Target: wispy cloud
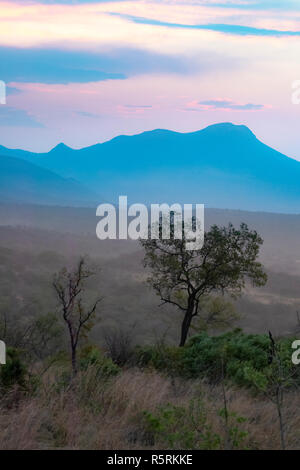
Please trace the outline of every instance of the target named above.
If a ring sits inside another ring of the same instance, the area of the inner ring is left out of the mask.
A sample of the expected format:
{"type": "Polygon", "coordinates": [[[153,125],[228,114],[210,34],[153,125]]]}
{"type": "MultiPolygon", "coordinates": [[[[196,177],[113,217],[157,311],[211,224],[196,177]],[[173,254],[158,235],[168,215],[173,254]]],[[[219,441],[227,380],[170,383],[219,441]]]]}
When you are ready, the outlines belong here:
{"type": "Polygon", "coordinates": [[[142,114],[146,111],[149,111],[153,109],[153,105],[141,104],[122,104],[117,106],[117,113],[123,115],[142,114]]]}
{"type": "MultiPolygon", "coordinates": [[[[200,6],[206,6],[230,9],[269,10],[277,9],[275,10],[299,10],[300,6],[298,0],[224,0],[156,0],[157,3],[166,3],[178,5],[179,4],[190,4],[200,6]]],[[[127,0],[9,0],[12,2],[22,4],[33,4],[56,5],[62,4],[63,5],[75,5],[98,4],[121,3],[132,3],[127,0]]]]}
{"type": "Polygon", "coordinates": [[[41,49],[22,49],[6,47],[0,47],[1,78],[7,82],[39,83],[54,84],[81,83],[126,79],[128,77],[146,73],[187,73],[191,68],[195,69],[196,65],[182,56],[170,56],[144,50],[125,48],[107,50],[103,52],[96,53],[90,52],[41,49]]]}
{"type": "Polygon", "coordinates": [[[257,111],[265,109],[265,105],[260,104],[246,103],[238,103],[228,99],[213,99],[211,100],[195,101],[188,103],[187,108],[189,110],[199,111],[200,110],[213,110],[234,111],[257,111]]]}
{"type": "Polygon", "coordinates": [[[7,82],[22,82],[59,83],[64,84],[73,82],[78,83],[92,82],[113,79],[123,79],[127,77],[124,74],[115,72],[109,72],[106,65],[100,55],[69,51],[37,49],[23,49],[0,47],[0,61],[2,66],[1,77],[7,82]]]}
{"type": "Polygon", "coordinates": [[[77,111],[73,114],[75,114],[79,116],[90,118],[99,118],[100,116],[99,114],[83,111],[77,111]]]}
{"type": "Polygon", "coordinates": [[[23,92],[19,89],[15,87],[7,86],[6,87],[6,94],[7,96],[11,95],[15,95],[20,93],[23,92]]]}
{"type": "Polygon", "coordinates": [[[254,10],[281,10],[285,11],[289,10],[298,11],[300,10],[299,0],[256,0],[234,1],[223,0],[225,1],[212,0],[199,0],[199,4],[203,5],[205,4],[211,6],[226,8],[231,9],[254,10]]]}
{"type": "Polygon", "coordinates": [[[152,105],[140,105],[128,104],[123,105],[127,108],[140,109],[147,109],[152,108],[152,105]]]}
{"type": "Polygon", "coordinates": [[[91,4],[96,3],[94,4],[109,3],[114,3],[125,2],[128,0],[10,0],[10,1],[21,4],[38,4],[53,5],[57,5],[61,4],[66,5],[78,5],[91,4]]]}
{"type": "Polygon", "coordinates": [[[283,149],[287,143],[299,153],[296,140],[299,109],[290,104],[290,81],[299,78],[296,59],[300,45],[300,0],[139,0],[0,0],[0,80],[5,80],[8,85],[8,105],[15,111],[1,109],[0,126],[11,125],[1,134],[2,144],[39,149],[46,148],[58,140],[66,140],[72,146],[90,145],[99,140],[106,140],[120,133],[131,133],[158,127],[184,131],[194,130],[219,120],[240,121],[256,130],[283,149]],[[271,127],[282,130],[270,135],[271,127]],[[33,128],[40,125],[37,120],[44,124],[44,129],[33,128]],[[265,108],[268,112],[268,122],[265,117],[265,108]]]}
{"type": "Polygon", "coordinates": [[[248,35],[257,36],[300,36],[300,31],[293,31],[272,29],[260,28],[249,26],[234,24],[194,24],[174,23],[156,20],[154,19],[140,17],[112,12],[111,15],[120,17],[137,24],[156,26],[172,28],[176,28],[196,30],[205,30],[241,36],[250,36],[248,35]]]}
{"type": "Polygon", "coordinates": [[[24,127],[31,127],[40,128],[45,127],[27,112],[23,110],[14,108],[7,106],[0,106],[0,126],[19,127],[19,126],[24,127]]]}

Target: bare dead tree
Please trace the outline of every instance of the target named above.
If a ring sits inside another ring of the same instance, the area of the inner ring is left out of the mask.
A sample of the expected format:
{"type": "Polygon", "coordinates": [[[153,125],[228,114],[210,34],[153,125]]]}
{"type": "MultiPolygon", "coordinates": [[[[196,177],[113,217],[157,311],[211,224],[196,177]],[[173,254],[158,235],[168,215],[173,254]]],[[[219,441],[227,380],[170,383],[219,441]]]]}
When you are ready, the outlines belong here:
{"type": "Polygon", "coordinates": [[[126,329],[121,327],[117,328],[106,328],[103,335],[106,347],[110,357],[116,365],[123,366],[129,362],[133,354],[133,336],[134,332],[135,324],[129,329],[126,329]]]}
{"type": "Polygon", "coordinates": [[[270,400],[275,404],[277,411],[280,434],[281,446],[282,450],[286,450],[285,428],[285,424],[283,416],[283,412],[284,398],[286,388],[290,381],[290,377],[286,375],[282,362],[281,358],[278,352],[278,348],[276,343],[270,331],[269,332],[270,345],[269,352],[269,363],[275,365],[274,372],[270,378],[270,384],[269,389],[267,395],[270,400]]]}
{"type": "Polygon", "coordinates": [[[60,305],[60,309],[63,319],[67,326],[70,339],[71,352],[72,370],[75,376],[77,372],[77,350],[80,338],[92,328],[91,322],[96,313],[97,307],[102,298],[97,298],[88,308],[83,301],[83,295],[85,291],[85,282],[96,273],[87,267],[85,258],[81,256],[76,267],[73,271],[69,271],[65,268],[55,275],[53,281],[53,287],[60,305]]]}
{"type": "Polygon", "coordinates": [[[2,316],[1,320],[0,321],[0,336],[2,340],[6,339],[7,331],[7,315],[5,311],[1,316],[2,316]]]}
{"type": "Polygon", "coordinates": [[[296,312],[296,317],[297,321],[296,323],[295,332],[298,333],[300,332],[300,317],[298,309],[296,312]]]}
{"type": "Polygon", "coordinates": [[[285,399],[288,390],[295,389],[297,388],[297,369],[291,365],[288,368],[283,358],[280,349],[280,343],[275,341],[271,332],[269,331],[270,346],[269,349],[269,363],[272,367],[271,373],[269,374],[268,381],[268,386],[263,389],[265,395],[276,407],[278,418],[281,446],[282,450],[286,450],[286,418],[284,417],[285,399]]]}

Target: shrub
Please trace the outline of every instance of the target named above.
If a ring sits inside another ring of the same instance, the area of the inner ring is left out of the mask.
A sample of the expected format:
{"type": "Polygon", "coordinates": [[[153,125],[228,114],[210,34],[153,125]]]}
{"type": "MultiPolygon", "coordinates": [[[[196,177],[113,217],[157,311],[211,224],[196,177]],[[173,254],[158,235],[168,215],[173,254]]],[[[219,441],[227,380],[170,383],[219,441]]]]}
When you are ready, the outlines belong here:
{"type": "Polygon", "coordinates": [[[168,449],[202,449],[209,450],[221,448],[221,438],[218,434],[214,433],[211,427],[208,423],[206,413],[201,399],[196,400],[191,400],[188,407],[177,406],[172,404],[168,404],[159,408],[153,413],[146,411],[143,412],[144,434],[148,438],[148,442],[154,446],[162,445],[168,449]]]}
{"type": "Polygon", "coordinates": [[[132,345],[133,341],[133,329],[127,330],[121,327],[118,329],[106,329],[104,332],[104,337],[106,348],[110,357],[114,363],[121,367],[125,365],[130,363],[133,355],[133,349],[132,345]]]}
{"type": "Polygon", "coordinates": [[[20,357],[21,351],[17,349],[13,348],[8,348],[6,354],[6,364],[0,367],[0,383],[3,389],[8,389],[16,385],[21,387],[25,387],[26,381],[27,370],[20,357]]]}
{"type": "MultiPolygon", "coordinates": [[[[210,336],[205,332],[191,338],[184,348],[161,345],[149,346],[136,349],[136,364],[141,367],[151,367],[164,372],[172,376],[177,375],[186,378],[207,378],[213,383],[217,383],[225,377],[240,386],[253,387],[254,373],[260,381],[268,381],[272,373],[273,366],[270,360],[270,340],[268,335],[254,334],[245,334],[239,328],[218,336],[210,336]]],[[[294,339],[288,338],[278,340],[281,361],[287,372],[291,372],[294,367],[291,361],[291,344],[294,339]]],[[[294,370],[296,382],[300,384],[300,372],[294,370]]]]}
{"type": "MultiPolygon", "coordinates": [[[[222,377],[222,362],[226,372],[226,377],[229,378],[238,385],[243,386],[253,386],[253,381],[249,374],[249,370],[253,371],[257,374],[267,379],[273,366],[270,360],[270,340],[267,335],[251,334],[245,334],[239,329],[222,335],[213,337],[203,333],[192,338],[185,348],[183,359],[183,373],[189,377],[205,376],[213,380],[219,381],[222,377]]],[[[279,353],[285,368],[289,369],[293,367],[291,360],[291,339],[286,338],[279,341],[279,353]]]]}
{"type": "Polygon", "coordinates": [[[88,369],[91,365],[95,368],[99,377],[106,378],[117,375],[120,371],[120,369],[111,359],[106,357],[98,347],[94,346],[87,346],[80,351],[79,358],[80,369],[84,371],[88,369]]]}
{"type": "Polygon", "coordinates": [[[224,423],[225,431],[225,439],[224,446],[227,450],[240,449],[245,449],[246,441],[248,437],[248,432],[242,428],[243,423],[247,423],[247,419],[243,417],[232,411],[228,412],[228,409],[222,408],[219,412],[219,416],[223,419],[224,423]]]}
{"type": "Polygon", "coordinates": [[[160,345],[162,344],[156,344],[158,345],[150,346],[138,347],[135,352],[135,361],[138,366],[142,368],[151,367],[157,370],[166,372],[170,375],[181,375],[182,371],[182,361],[184,353],[184,349],[179,347],[160,345]]]}

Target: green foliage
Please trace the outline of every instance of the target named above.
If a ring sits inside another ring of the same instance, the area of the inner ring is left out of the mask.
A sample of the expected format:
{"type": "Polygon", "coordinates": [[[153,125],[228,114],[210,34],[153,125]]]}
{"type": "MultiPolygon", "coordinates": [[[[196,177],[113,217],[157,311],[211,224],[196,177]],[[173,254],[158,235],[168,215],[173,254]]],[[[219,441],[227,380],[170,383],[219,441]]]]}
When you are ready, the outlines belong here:
{"type": "Polygon", "coordinates": [[[261,391],[265,391],[267,389],[268,385],[268,378],[264,372],[265,371],[259,371],[248,365],[244,367],[244,374],[246,379],[248,383],[253,385],[256,388],[261,391]]]}
{"type": "Polygon", "coordinates": [[[93,366],[97,372],[98,377],[106,378],[114,376],[118,374],[121,370],[110,358],[106,357],[98,347],[90,345],[81,350],[79,356],[79,360],[80,370],[86,371],[90,366],[93,366]]]}
{"type": "Polygon", "coordinates": [[[237,449],[245,449],[246,444],[245,442],[248,436],[248,432],[242,429],[242,425],[247,422],[247,419],[243,417],[238,415],[237,413],[232,411],[228,412],[228,409],[222,408],[219,412],[219,416],[223,419],[228,437],[230,447],[232,450],[237,449]]]}
{"type": "Polygon", "coordinates": [[[201,313],[194,318],[194,322],[192,323],[191,328],[196,333],[198,332],[218,330],[223,330],[231,326],[234,322],[240,318],[240,317],[235,309],[233,304],[222,296],[206,296],[202,301],[200,305],[200,311],[201,313]]]}
{"type": "Polygon", "coordinates": [[[144,411],[143,415],[144,433],[153,446],[161,444],[165,446],[169,449],[201,449],[212,450],[221,448],[221,438],[218,434],[214,433],[210,425],[208,424],[205,410],[202,399],[192,400],[187,408],[170,404],[161,407],[154,413],[144,411]]]}
{"type": "Polygon", "coordinates": [[[26,379],[27,371],[25,366],[21,360],[20,356],[22,352],[14,348],[7,348],[6,355],[6,364],[0,366],[0,384],[3,388],[5,390],[17,385],[21,387],[25,387],[26,383],[26,379]]]}
{"type": "Polygon", "coordinates": [[[265,335],[246,335],[241,330],[237,329],[234,331],[217,336],[209,336],[205,333],[193,337],[189,342],[185,350],[184,361],[184,370],[189,377],[206,376],[213,380],[218,380],[221,376],[222,372],[221,367],[221,358],[224,362],[226,370],[226,376],[239,385],[252,385],[247,379],[245,371],[250,367],[255,370],[262,371],[268,366],[269,338],[265,335]]]}
{"type": "MultiPolygon", "coordinates": [[[[217,336],[210,336],[205,332],[191,338],[184,348],[161,346],[139,348],[136,353],[137,362],[140,367],[152,367],[160,371],[164,371],[169,375],[176,375],[188,378],[206,377],[212,382],[218,382],[223,377],[222,362],[225,370],[226,378],[238,385],[264,390],[269,386],[278,372],[276,362],[270,362],[270,341],[267,335],[244,334],[239,328],[230,332],[217,336]]],[[[294,340],[290,338],[279,339],[279,352],[282,366],[285,371],[285,376],[290,376],[294,371],[293,380],[300,384],[300,376],[291,360],[291,344],[294,340]]]]}
{"type": "Polygon", "coordinates": [[[36,318],[31,326],[30,331],[30,337],[28,340],[28,349],[32,351],[38,359],[44,360],[47,357],[51,356],[61,348],[63,344],[62,336],[63,334],[63,330],[62,326],[59,321],[56,314],[52,313],[49,313],[44,315],[40,315],[36,318]]]}
{"type": "Polygon", "coordinates": [[[256,389],[268,395],[272,399],[273,397],[278,400],[279,393],[298,386],[300,382],[300,376],[298,367],[293,365],[291,358],[291,352],[292,350],[291,345],[293,340],[289,338],[283,338],[275,343],[274,342],[275,348],[270,358],[272,359],[268,365],[268,367],[262,370],[257,370],[252,367],[248,367],[245,371],[247,378],[253,385],[256,389]]]}
{"type": "MultiPolygon", "coordinates": [[[[264,286],[267,280],[262,264],[258,261],[259,251],[263,241],[256,231],[251,231],[243,222],[237,230],[231,223],[226,227],[221,227],[214,225],[205,233],[203,246],[199,249],[188,250],[186,237],[169,237],[161,239],[152,239],[140,240],[145,251],[144,264],[150,271],[148,282],[163,302],[172,304],[181,310],[184,316],[182,323],[180,345],[184,347],[192,321],[196,316],[201,315],[201,304],[207,297],[213,293],[227,294],[233,296],[239,295],[244,287],[247,279],[251,281],[254,286],[264,286]]],[[[173,229],[177,231],[178,227],[171,224],[173,229]]],[[[178,232],[182,230],[181,225],[178,232]]]]}
{"type": "Polygon", "coordinates": [[[157,344],[158,345],[150,346],[138,347],[135,352],[135,361],[139,367],[151,367],[157,370],[162,371],[166,371],[170,375],[180,375],[181,371],[182,364],[182,360],[184,353],[184,349],[173,346],[168,346],[157,344]]]}
{"type": "Polygon", "coordinates": [[[226,291],[237,293],[243,288],[247,277],[257,286],[265,285],[267,278],[262,266],[257,260],[263,240],[255,231],[251,231],[246,224],[241,224],[240,229],[235,229],[231,223],[226,227],[212,226],[209,231],[205,233],[204,244],[202,248],[197,250],[187,250],[184,235],[181,240],[172,238],[155,240],[151,239],[141,240],[141,243],[145,250],[144,264],[151,269],[149,283],[163,300],[168,301],[177,305],[178,295],[182,295],[183,304],[178,305],[183,308],[188,308],[187,302],[191,292],[199,299],[204,295],[213,291],[226,291]]]}

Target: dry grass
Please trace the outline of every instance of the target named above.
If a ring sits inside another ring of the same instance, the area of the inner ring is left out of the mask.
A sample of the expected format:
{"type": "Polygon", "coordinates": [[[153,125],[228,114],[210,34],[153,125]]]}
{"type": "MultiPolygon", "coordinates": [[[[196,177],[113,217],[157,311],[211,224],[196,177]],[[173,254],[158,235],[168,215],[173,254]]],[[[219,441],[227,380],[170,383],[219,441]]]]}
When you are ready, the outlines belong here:
{"type": "MultiPolygon", "coordinates": [[[[0,413],[0,449],[52,449],[56,448],[75,449],[136,449],[151,448],[150,444],[142,441],[142,411],[146,410],[155,413],[159,407],[169,403],[188,408],[191,400],[201,396],[207,415],[207,420],[212,430],[223,438],[225,434],[224,423],[217,413],[223,406],[221,388],[211,388],[203,382],[174,380],[152,371],[144,372],[134,369],[126,370],[106,383],[96,377],[94,368],[79,374],[72,386],[58,385],[57,373],[50,372],[45,376],[36,396],[22,398],[12,407],[2,406],[0,413]]],[[[279,432],[276,410],[273,404],[252,395],[246,391],[232,389],[227,391],[229,410],[248,419],[241,427],[248,433],[243,447],[255,449],[280,449],[279,432]]],[[[284,409],[287,419],[287,448],[296,449],[300,447],[300,417],[299,413],[300,397],[290,394],[284,409]]],[[[157,440],[154,448],[166,448],[163,441],[157,440]]]]}

